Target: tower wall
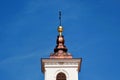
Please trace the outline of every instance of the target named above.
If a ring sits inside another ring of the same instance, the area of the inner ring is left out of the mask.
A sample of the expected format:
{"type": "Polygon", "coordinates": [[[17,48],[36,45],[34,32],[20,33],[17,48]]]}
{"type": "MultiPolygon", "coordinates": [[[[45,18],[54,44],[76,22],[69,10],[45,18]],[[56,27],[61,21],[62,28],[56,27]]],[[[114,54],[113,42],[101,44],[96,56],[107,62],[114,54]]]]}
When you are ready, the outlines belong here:
{"type": "Polygon", "coordinates": [[[46,64],[45,67],[46,67],[45,70],[45,80],[56,80],[56,77],[58,73],[63,72],[66,76],[67,79],[65,80],[78,80],[78,64],[71,63],[73,64],[69,63],[71,64],[67,63],[70,65],[60,65],[46,64]]]}
{"type": "Polygon", "coordinates": [[[56,78],[57,74],[61,72],[65,74],[66,76],[66,80],[78,80],[78,73],[80,69],[79,70],[80,67],[81,59],[77,59],[76,61],[76,59],[62,60],[61,59],[59,60],[54,59],[50,60],[52,59],[48,59],[44,60],[43,58],[42,64],[43,62],[43,67],[45,76],[45,80],[56,80],[56,78]]]}

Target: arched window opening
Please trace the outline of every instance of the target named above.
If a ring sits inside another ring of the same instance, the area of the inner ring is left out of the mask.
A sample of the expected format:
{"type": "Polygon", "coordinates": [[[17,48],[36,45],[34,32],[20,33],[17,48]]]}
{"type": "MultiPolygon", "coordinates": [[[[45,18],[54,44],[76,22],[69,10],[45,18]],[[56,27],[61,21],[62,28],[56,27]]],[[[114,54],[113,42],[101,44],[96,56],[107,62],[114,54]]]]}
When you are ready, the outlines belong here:
{"type": "Polygon", "coordinates": [[[63,73],[61,72],[57,74],[56,80],[66,80],[66,75],[63,73]]]}

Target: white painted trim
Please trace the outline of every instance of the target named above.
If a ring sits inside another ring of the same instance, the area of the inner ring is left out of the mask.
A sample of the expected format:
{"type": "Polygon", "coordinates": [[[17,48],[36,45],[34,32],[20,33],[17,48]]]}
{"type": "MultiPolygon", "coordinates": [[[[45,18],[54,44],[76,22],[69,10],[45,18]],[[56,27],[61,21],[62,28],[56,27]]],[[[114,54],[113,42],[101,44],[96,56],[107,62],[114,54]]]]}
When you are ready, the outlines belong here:
{"type": "Polygon", "coordinates": [[[69,76],[68,72],[67,71],[63,69],[61,69],[57,70],[54,74],[55,75],[54,78],[56,78],[57,74],[61,72],[65,74],[66,75],[66,79],[68,80],[69,76]]]}

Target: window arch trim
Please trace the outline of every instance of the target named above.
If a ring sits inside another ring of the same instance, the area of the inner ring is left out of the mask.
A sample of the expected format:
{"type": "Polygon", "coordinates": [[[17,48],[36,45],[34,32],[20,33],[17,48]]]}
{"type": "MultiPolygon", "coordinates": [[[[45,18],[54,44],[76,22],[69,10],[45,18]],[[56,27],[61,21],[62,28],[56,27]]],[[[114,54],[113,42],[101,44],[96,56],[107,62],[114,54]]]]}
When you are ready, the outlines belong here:
{"type": "Polygon", "coordinates": [[[56,78],[57,74],[61,72],[63,72],[66,76],[66,80],[68,80],[69,76],[68,72],[67,71],[63,69],[61,69],[57,70],[54,74],[54,78],[56,78]]]}

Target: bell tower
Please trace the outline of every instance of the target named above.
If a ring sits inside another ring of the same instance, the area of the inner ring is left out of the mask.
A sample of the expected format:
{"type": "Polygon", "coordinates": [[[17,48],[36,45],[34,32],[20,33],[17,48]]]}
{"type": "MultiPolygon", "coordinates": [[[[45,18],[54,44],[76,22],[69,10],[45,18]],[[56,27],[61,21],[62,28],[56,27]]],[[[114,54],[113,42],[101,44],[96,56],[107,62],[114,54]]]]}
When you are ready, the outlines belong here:
{"type": "Polygon", "coordinates": [[[60,25],[58,27],[58,33],[59,33],[57,37],[56,43],[56,47],[54,49],[54,53],[50,54],[50,57],[48,58],[42,58],[41,61],[41,69],[44,74],[45,78],[45,80],[78,80],[78,73],[80,70],[81,66],[82,58],[73,58],[71,54],[67,52],[69,51],[68,50],[66,46],[65,47],[65,42],[64,37],[62,33],[63,31],[63,27],[61,25],[61,12],[59,13],[60,25]]]}

